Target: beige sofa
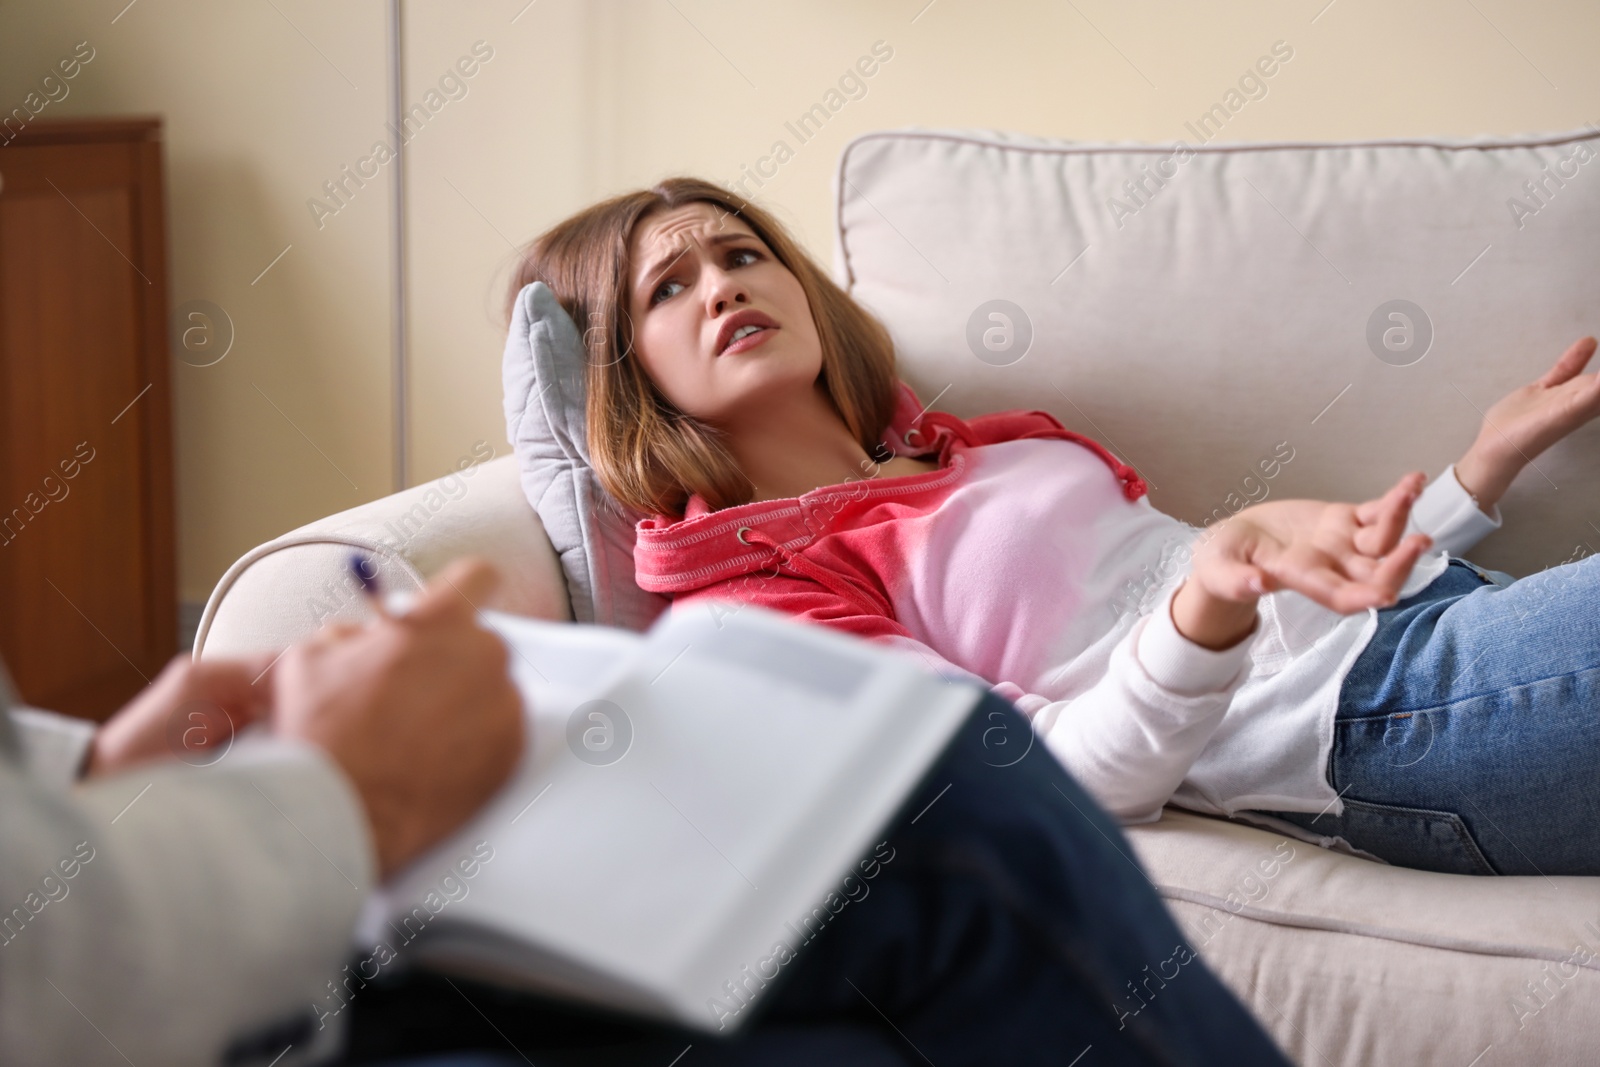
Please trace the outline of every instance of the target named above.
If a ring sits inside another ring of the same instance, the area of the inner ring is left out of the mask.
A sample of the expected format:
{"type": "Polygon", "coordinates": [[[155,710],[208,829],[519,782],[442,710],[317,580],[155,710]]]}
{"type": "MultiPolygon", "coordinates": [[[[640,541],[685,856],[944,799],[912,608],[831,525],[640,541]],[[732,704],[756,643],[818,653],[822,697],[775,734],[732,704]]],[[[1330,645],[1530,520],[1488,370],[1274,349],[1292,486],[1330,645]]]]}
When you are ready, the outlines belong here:
{"type": "MultiPolygon", "coordinates": [[[[891,326],[917,393],[960,415],[1012,407],[1045,408],[1141,468],[1157,506],[1197,524],[1268,492],[1346,500],[1374,494],[1413,466],[1437,473],[1472,439],[1481,406],[1542,371],[1573,338],[1600,330],[1591,293],[1600,271],[1600,177],[1570,173],[1531,219],[1504,206],[1526,174],[1558,172],[1589,132],[1464,145],[1387,142],[1362,145],[1205,146],[1178,163],[1170,146],[1066,145],[998,135],[907,131],[858,138],[840,162],[837,274],[891,326]],[[1423,352],[1370,347],[1366,331],[1376,308],[1401,297],[1426,310],[1430,340],[1423,352]],[[970,322],[996,299],[1023,310],[1029,339],[1022,353],[968,344],[970,322]],[[1297,454],[1281,481],[1263,487],[1254,463],[1286,439],[1297,454]]],[[[1159,822],[1127,831],[1139,858],[1201,956],[1254,1011],[1296,1063],[1329,1067],[1600,1063],[1600,878],[1475,878],[1400,869],[1170,807],[1159,822]]],[[[571,618],[560,565],[520,488],[514,459],[505,455],[455,476],[352,509],[285,535],[245,555],[217,585],[199,627],[197,656],[282,646],[331,618],[360,618],[363,607],[345,575],[353,546],[375,554],[389,588],[412,587],[459,553],[493,559],[509,577],[494,607],[549,618],[571,618]]],[[[1519,575],[1568,557],[1600,480],[1592,426],[1539,459],[1559,496],[1526,474],[1502,504],[1507,523],[1470,558],[1519,575]]]]}

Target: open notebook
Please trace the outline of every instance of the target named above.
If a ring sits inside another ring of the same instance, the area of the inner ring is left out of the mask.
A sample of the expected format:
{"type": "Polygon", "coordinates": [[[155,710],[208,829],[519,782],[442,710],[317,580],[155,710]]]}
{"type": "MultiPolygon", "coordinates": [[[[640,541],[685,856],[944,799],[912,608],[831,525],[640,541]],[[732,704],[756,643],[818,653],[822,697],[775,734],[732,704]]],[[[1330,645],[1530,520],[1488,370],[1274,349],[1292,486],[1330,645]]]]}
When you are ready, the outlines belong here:
{"type": "Polygon", "coordinates": [[[661,616],[647,634],[483,613],[512,646],[512,670],[529,706],[530,745],[515,776],[478,817],[372,897],[357,932],[364,946],[386,943],[400,960],[726,1033],[742,1025],[762,990],[842,906],[892,853],[875,852],[894,816],[984,693],[975,683],[935,675],[910,653],[889,650],[760,608],[704,601],[661,616]]]}

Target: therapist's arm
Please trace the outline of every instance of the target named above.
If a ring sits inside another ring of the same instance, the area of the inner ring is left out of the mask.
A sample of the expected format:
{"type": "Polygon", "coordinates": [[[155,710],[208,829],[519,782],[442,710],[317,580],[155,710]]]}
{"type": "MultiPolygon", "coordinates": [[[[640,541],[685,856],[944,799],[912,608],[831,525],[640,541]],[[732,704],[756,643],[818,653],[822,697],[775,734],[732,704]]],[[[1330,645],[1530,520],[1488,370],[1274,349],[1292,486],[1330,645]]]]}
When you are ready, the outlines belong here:
{"type": "Polygon", "coordinates": [[[70,793],[32,777],[12,758],[0,765],[0,1045],[21,1062],[214,1064],[242,1041],[294,1047],[279,1066],[300,1062],[337,1021],[327,1017],[341,1002],[329,988],[342,982],[353,922],[372,883],[458,826],[504,780],[522,750],[521,701],[506,672],[502,642],[477,626],[473,609],[494,579],[482,565],[465,564],[442,575],[406,617],[324,635],[285,654],[270,674],[272,738],[238,744],[213,766],[197,770],[157,756],[172,708],[141,706],[143,729],[127,733],[96,762],[94,779],[70,793]]]}
{"type": "Polygon", "coordinates": [[[333,760],[311,745],[274,741],[237,746],[219,766],[197,770],[167,760],[69,792],[41,784],[9,764],[0,773],[0,1045],[16,1063],[214,1065],[235,1042],[293,1030],[297,1051],[280,1065],[297,1062],[315,1046],[320,1019],[311,1011],[344,963],[355,917],[374,878],[373,850],[359,798],[333,760]]]}
{"type": "Polygon", "coordinates": [[[276,736],[310,743],[328,752],[359,796],[371,831],[380,878],[388,875],[464,822],[507,778],[522,750],[521,698],[510,680],[504,641],[477,623],[477,609],[499,581],[495,572],[481,561],[462,560],[443,571],[401,616],[383,616],[367,627],[340,623],[283,652],[232,661],[174,662],[143,695],[98,732],[87,764],[90,776],[116,772],[170,756],[190,719],[215,739],[227,736],[214,725],[225,718],[236,726],[266,718],[276,736]]]}

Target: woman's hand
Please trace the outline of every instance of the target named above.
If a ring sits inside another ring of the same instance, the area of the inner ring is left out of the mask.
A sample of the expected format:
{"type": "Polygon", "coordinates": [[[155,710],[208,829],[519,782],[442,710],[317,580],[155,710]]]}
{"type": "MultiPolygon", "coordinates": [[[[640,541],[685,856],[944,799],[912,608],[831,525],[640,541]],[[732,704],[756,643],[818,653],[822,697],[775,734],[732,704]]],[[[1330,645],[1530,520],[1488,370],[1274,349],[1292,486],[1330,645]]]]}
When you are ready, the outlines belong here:
{"type": "Polygon", "coordinates": [[[1190,575],[1172,602],[1172,618],[1180,633],[1204,647],[1222,649],[1236,644],[1254,630],[1258,596],[1280,589],[1292,589],[1343,615],[1393,604],[1419,556],[1433,543],[1422,533],[1402,538],[1411,508],[1426,479],[1420,471],[1403,476],[1384,496],[1359,504],[1301,500],[1269,501],[1243,510],[1209,530],[1195,556],[1190,575]]]}
{"type": "Polygon", "coordinates": [[[1579,374],[1597,349],[1596,337],[1586,336],[1573,343],[1550,370],[1533,383],[1518,388],[1486,411],[1476,442],[1456,465],[1457,477],[1487,513],[1499,500],[1521,469],[1540,453],[1600,413],[1600,374],[1579,374]]]}

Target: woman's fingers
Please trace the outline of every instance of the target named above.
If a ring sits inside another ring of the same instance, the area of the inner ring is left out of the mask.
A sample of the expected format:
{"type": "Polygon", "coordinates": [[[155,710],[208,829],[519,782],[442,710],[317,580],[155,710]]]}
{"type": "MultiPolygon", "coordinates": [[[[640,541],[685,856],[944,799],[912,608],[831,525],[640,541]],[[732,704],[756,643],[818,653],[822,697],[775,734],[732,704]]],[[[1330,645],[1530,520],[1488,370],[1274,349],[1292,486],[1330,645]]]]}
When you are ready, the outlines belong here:
{"type": "Polygon", "coordinates": [[[1339,588],[1334,597],[1345,605],[1329,604],[1345,614],[1371,607],[1386,607],[1392,605],[1421,555],[1431,543],[1431,538],[1423,534],[1414,534],[1401,541],[1392,551],[1376,561],[1360,560],[1350,561],[1354,568],[1368,572],[1362,575],[1340,576],[1337,582],[1339,588]]]}
{"type": "Polygon", "coordinates": [[[1276,590],[1281,585],[1262,568],[1236,558],[1218,557],[1212,563],[1212,577],[1215,581],[1206,583],[1216,595],[1243,602],[1276,590]]]}
{"type": "Polygon", "coordinates": [[[1288,587],[1341,614],[1348,614],[1371,607],[1386,607],[1392,604],[1421,554],[1432,541],[1426,535],[1416,534],[1406,538],[1390,553],[1376,560],[1354,555],[1342,558],[1319,551],[1286,552],[1268,563],[1273,572],[1265,574],[1269,590],[1288,587]]]}
{"type": "Polygon", "coordinates": [[[1370,584],[1387,593],[1391,592],[1397,595],[1421,555],[1431,544],[1431,538],[1422,533],[1409,536],[1379,562],[1370,584]]]}
{"type": "Polygon", "coordinates": [[[1287,586],[1330,609],[1346,614],[1358,609],[1363,605],[1351,603],[1348,591],[1353,584],[1350,579],[1326,563],[1301,562],[1288,574],[1279,575],[1279,584],[1287,586]]]}
{"type": "Polygon", "coordinates": [[[1577,340],[1566,350],[1553,367],[1542,376],[1536,384],[1543,387],[1553,387],[1570,379],[1582,370],[1596,350],[1597,340],[1592,336],[1586,336],[1577,340]]]}
{"type": "Polygon", "coordinates": [[[1356,517],[1361,526],[1367,526],[1376,522],[1408,494],[1414,496],[1419,495],[1426,478],[1425,472],[1413,471],[1401,476],[1393,486],[1383,495],[1356,505],[1356,517]]]}
{"type": "Polygon", "coordinates": [[[1356,548],[1365,555],[1376,558],[1387,554],[1398,542],[1406,528],[1411,506],[1420,495],[1425,476],[1422,472],[1412,472],[1403,476],[1384,496],[1357,506],[1355,513],[1359,525],[1352,537],[1356,548]]]}

